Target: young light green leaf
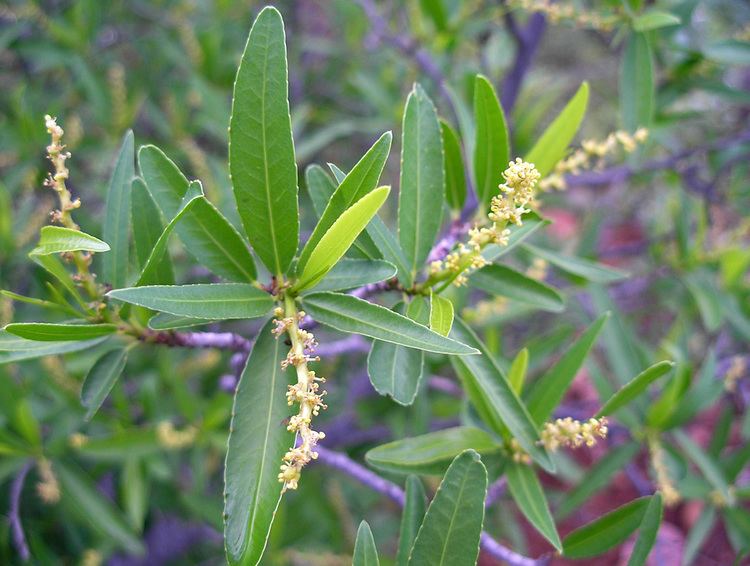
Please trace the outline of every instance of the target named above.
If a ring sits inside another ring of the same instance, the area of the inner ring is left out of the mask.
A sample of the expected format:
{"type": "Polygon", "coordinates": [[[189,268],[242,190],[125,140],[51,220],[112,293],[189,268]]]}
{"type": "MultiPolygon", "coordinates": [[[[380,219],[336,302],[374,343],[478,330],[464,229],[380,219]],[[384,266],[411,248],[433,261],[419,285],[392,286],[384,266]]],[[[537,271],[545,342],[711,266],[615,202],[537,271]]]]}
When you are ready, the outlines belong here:
{"type": "Polygon", "coordinates": [[[398,217],[398,236],[410,270],[410,283],[423,264],[428,255],[441,226],[445,189],[445,180],[441,129],[434,105],[420,85],[415,84],[407,99],[402,126],[403,139],[402,143],[398,217]]]}
{"type": "Polygon", "coordinates": [[[106,340],[107,336],[96,338],[91,340],[77,341],[69,339],[67,341],[53,342],[30,340],[0,330],[0,365],[52,355],[62,355],[67,353],[90,349],[106,340]]]}
{"type": "Polygon", "coordinates": [[[415,437],[402,439],[381,445],[368,451],[365,457],[369,465],[384,471],[403,474],[408,473],[430,475],[441,475],[456,456],[470,449],[482,454],[498,453],[501,448],[497,441],[488,433],[478,428],[461,426],[437,431],[415,437]]]}
{"type": "Polygon", "coordinates": [[[463,383],[469,398],[489,427],[499,435],[504,436],[507,428],[525,451],[547,471],[554,471],[554,465],[546,451],[541,447],[537,428],[525,406],[516,394],[505,376],[494,361],[493,357],[470,328],[460,318],[456,318],[451,333],[452,337],[478,349],[482,355],[468,357],[450,358],[463,383]]]}
{"type": "Polygon", "coordinates": [[[205,319],[173,315],[171,314],[162,312],[155,315],[148,320],[148,327],[154,330],[168,330],[184,328],[214,323],[218,321],[215,319],[205,319]]]}
{"type": "Polygon", "coordinates": [[[297,250],[299,229],[297,173],[288,97],[288,75],[284,25],[280,14],[274,7],[265,7],[252,25],[235,81],[229,135],[229,162],[230,174],[240,216],[253,249],[272,274],[280,276],[286,272],[297,250]]]}
{"type": "Polygon", "coordinates": [[[224,533],[227,558],[231,565],[254,565],[259,563],[264,551],[274,517],[282,495],[282,486],[277,479],[278,471],[283,455],[293,443],[294,435],[281,424],[290,414],[285,396],[290,380],[289,372],[284,372],[280,365],[287,352],[282,340],[276,340],[271,332],[273,322],[269,321],[260,332],[243,371],[235,395],[225,466],[225,522],[224,533]]]}
{"type": "Polygon", "coordinates": [[[629,274],[620,270],[595,262],[582,258],[570,256],[562,255],[552,251],[525,243],[523,247],[534,255],[544,260],[566,272],[593,282],[606,284],[618,281],[627,278],[629,274]]]}
{"type": "Polygon", "coordinates": [[[620,106],[622,125],[628,131],[633,131],[640,127],[646,127],[650,126],[654,110],[655,86],[653,57],[649,41],[644,33],[633,33],[627,41],[623,54],[620,71],[620,106]]]}
{"type": "Polygon", "coordinates": [[[315,286],[331,269],[337,263],[374,216],[387,198],[390,191],[390,187],[380,187],[367,194],[342,213],[320,239],[312,251],[296,285],[297,290],[301,290],[315,286]]]}
{"type": "Polygon", "coordinates": [[[657,492],[650,499],[649,503],[643,516],[642,522],[639,528],[639,535],[628,562],[628,566],[644,566],[651,551],[656,541],[663,514],[663,505],[661,493],[657,492]]]}
{"type": "Polygon", "coordinates": [[[60,490],[62,499],[61,503],[82,521],[87,523],[91,529],[98,533],[104,538],[113,542],[119,547],[132,554],[142,554],[144,550],[143,544],[134,533],[120,510],[108,499],[100,494],[93,482],[86,476],[84,472],[71,464],[64,465],[59,462],[53,462],[53,470],[60,484],[60,490]]]}
{"type": "Polygon", "coordinates": [[[473,161],[477,198],[483,211],[488,209],[491,199],[498,191],[498,185],[503,182],[502,172],[506,169],[510,160],[508,134],[505,116],[492,84],[482,75],[477,75],[474,84],[474,115],[476,124],[475,137],[474,157],[473,161]]]}
{"type": "Polygon", "coordinates": [[[105,217],[103,225],[103,239],[110,244],[112,252],[103,257],[102,269],[103,281],[115,288],[124,287],[127,283],[129,240],[131,190],[135,171],[134,139],[132,131],[128,130],[125,135],[109,182],[106,199],[105,217]]]}
{"type": "Polygon", "coordinates": [[[430,294],[430,315],[429,320],[430,328],[435,331],[447,337],[450,332],[453,323],[454,313],[453,304],[450,300],[435,294],[430,294]]]}
{"type": "Polygon", "coordinates": [[[504,265],[488,265],[477,271],[470,278],[470,284],[489,293],[507,297],[515,301],[552,312],[561,312],[564,308],[564,299],[555,289],[504,265]]]}
{"type": "Polygon", "coordinates": [[[423,484],[417,476],[413,475],[409,475],[406,480],[405,501],[400,528],[397,554],[396,559],[396,566],[407,566],[410,553],[419,528],[422,522],[427,508],[426,501],[426,496],[423,484]]]}
{"type": "Polygon", "coordinates": [[[446,198],[449,207],[455,212],[460,212],[463,207],[466,197],[466,183],[465,172],[460,142],[458,136],[448,123],[441,119],[440,122],[443,141],[445,176],[446,198]]]}
{"type": "Polygon", "coordinates": [[[376,545],[370,528],[368,523],[363,520],[360,524],[357,533],[355,544],[352,566],[379,566],[379,562],[376,545]]]}
{"type": "Polygon", "coordinates": [[[555,409],[562,400],[576,375],[582,366],[599,333],[609,317],[609,313],[605,313],[596,320],[565,353],[556,364],[549,369],[537,382],[525,399],[526,404],[535,423],[540,426],[549,419],[555,409]]]}
{"type": "Polygon", "coordinates": [[[681,21],[679,17],[671,13],[659,10],[648,10],[643,13],[633,18],[633,29],[638,32],[644,32],[670,26],[680,25],[681,21]]]}
{"type": "Polygon", "coordinates": [[[511,495],[524,515],[543,537],[553,545],[558,552],[562,552],[562,545],[543,490],[533,469],[524,463],[509,462],[505,471],[511,495]]]}
{"type": "Polygon", "coordinates": [[[611,415],[644,392],[651,383],[670,372],[675,363],[669,361],[662,361],[653,365],[645,370],[624,386],[612,396],[598,412],[596,418],[611,415]]]}
{"type": "Polygon", "coordinates": [[[673,434],[678,443],[683,450],[699,469],[705,478],[721,495],[728,505],[734,505],[735,501],[735,497],[720,467],[686,434],[681,430],[676,430],[673,434]]]}
{"type": "Polygon", "coordinates": [[[101,406],[125,367],[127,360],[127,349],[121,348],[107,352],[97,360],[87,374],[80,393],[81,403],[87,410],[84,420],[89,421],[95,414],[101,406]]]}
{"type": "Polygon", "coordinates": [[[348,174],[342,180],[330,198],[313,232],[300,255],[297,270],[301,272],[307,269],[307,264],[314,250],[319,249],[319,244],[324,236],[343,214],[366,196],[373,193],[376,187],[389,153],[391,144],[392,136],[391,132],[386,132],[379,138],[348,174]]]}
{"type": "Polygon", "coordinates": [[[555,119],[547,128],[539,139],[525,157],[525,161],[533,163],[541,175],[545,176],[551,172],[558,161],[565,156],[568,146],[576,135],[585,114],[589,95],[589,88],[588,83],[584,81],[575,94],[555,119]]]}
{"type": "MultiPolygon", "coordinates": [[[[149,193],[144,181],[139,178],[133,181],[131,200],[132,205],[131,218],[136,259],[138,267],[142,270],[153,250],[163,231],[163,226],[159,210],[149,193]]],[[[169,256],[165,255],[156,267],[155,280],[163,284],[174,284],[173,268],[169,256]]]]}
{"type": "Polygon", "coordinates": [[[74,251],[105,252],[110,251],[110,246],[105,242],[95,237],[78,230],[57,226],[43,226],[40,232],[40,239],[38,245],[31,251],[29,255],[34,256],[41,256],[74,251]]]}
{"type": "Polygon", "coordinates": [[[487,486],[487,473],[478,453],[472,450],[467,450],[458,456],[450,465],[428,509],[417,535],[409,560],[411,566],[431,565],[474,566],[479,552],[479,542],[484,516],[484,504],[487,486]]]}
{"type": "Polygon", "coordinates": [[[12,323],[5,326],[4,330],[12,334],[28,340],[43,341],[57,341],[88,340],[108,335],[117,331],[117,325],[111,324],[67,324],[37,323],[33,322],[31,323],[12,323]]]}
{"type": "Polygon", "coordinates": [[[395,276],[397,271],[394,265],[384,260],[354,259],[343,258],[331,269],[319,283],[314,286],[313,290],[317,292],[324,291],[338,291],[350,289],[387,280],[395,276]]]}
{"type": "Polygon", "coordinates": [[[601,554],[625,541],[640,525],[651,497],[640,497],[573,531],[563,541],[563,556],[567,558],[587,558],[601,554]]]}
{"type": "Polygon", "coordinates": [[[475,349],[436,333],[426,327],[388,309],[350,295],[324,292],[307,295],[302,300],[305,309],[316,321],[341,331],[360,334],[388,342],[422,350],[445,354],[464,355],[478,353],[475,349]]]}
{"type": "Polygon", "coordinates": [[[515,393],[519,396],[522,392],[529,360],[529,352],[527,348],[523,348],[518,353],[512,362],[508,374],[508,380],[515,393]]]}
{"type": "Polygon", "coordinates": [[[227,283],[225,284],[201,284],[168,286],[164,285],[137,287],[114,290],[107,293],[110,298],[148,308],[154,310],[180,316],[221,320],[230,319],[255,318],[263,316],[271,310],[274,302],[269,294],[249,284],[227,283]]]}

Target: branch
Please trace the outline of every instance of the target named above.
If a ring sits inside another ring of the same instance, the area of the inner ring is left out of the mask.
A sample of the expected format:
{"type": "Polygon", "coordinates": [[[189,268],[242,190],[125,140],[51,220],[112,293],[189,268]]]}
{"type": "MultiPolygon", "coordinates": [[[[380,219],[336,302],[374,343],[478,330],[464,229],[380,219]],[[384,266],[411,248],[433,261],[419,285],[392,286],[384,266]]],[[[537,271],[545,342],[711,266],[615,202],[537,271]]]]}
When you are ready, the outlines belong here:
{"type": "Polygon", "coordinates": [[[540,13],[535,13],[531,15],[525,28],[520,28],[512,13],[508,11],[504,17],[509,31],[516,43],[516,51],[512,67],[506,75],[502,85],[501,103],[506,115],[510,114],[516,102],[517,98],[543,36],[546,28],[546,21],[544,15],[540,13]]]}
{"type": "Polygon", "coordinates": [[[31,556],[26,540],[20,518],[20,502],[21,494],[26,477],[32,465],[32,461],[27,461],[19,471],[11,486],[10,495],[10,506],[8,515],[13,537],[13,541],[19,555],[24,562],[29,561],[31,556]]]}
{"type": "MultiPolygon", "coordinates": [[[[347,455],[318,446],[316,450],[318,454],[318,461],[327,466],[338,470],[346,474],[375,491],[384,495],[403,508],[405,504],[405,493],[399,486],[377,475],[351,459],[347,455]]],[[[497,559],[503,560],[512,566],[540,566],[546,563],[545,559],[537,560],[519,554],[504,546],[485,532],[482,532],[480,545],[483,550],[497,559]]]]}

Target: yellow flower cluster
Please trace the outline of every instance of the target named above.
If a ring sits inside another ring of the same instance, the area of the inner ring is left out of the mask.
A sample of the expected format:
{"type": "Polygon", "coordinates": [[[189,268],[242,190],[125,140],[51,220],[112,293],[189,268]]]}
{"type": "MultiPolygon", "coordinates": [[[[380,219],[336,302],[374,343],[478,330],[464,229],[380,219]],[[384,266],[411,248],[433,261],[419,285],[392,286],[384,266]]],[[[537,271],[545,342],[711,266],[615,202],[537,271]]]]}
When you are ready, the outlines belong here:
{"type": "Polygon", "coordinates": [[[672,481],[669,475],[669,471],[666,463],[664,450],[657,437],[651,436],[648,442],[652,465],[656,476],[657,487],[661,491],[665,506],[670,507],[676,505],[681,501],[681,495],[677,490],[672,481]]]}
{"type": "Polygon", "coordinates": [[[303,311],[295,312],[293,301],[288,299],[286,312],[280,308],[275,309],[275,326],[272,331],[277,339],[285,333],[290,337],[291,348],[286,358],[281,363],[283,370],[293,365],[297,374],[297,383],[288,387],[287,396],[288,406],[299,404],[299,412],[290,418],[287,428],[291,432],[295,432],[297,440],[292,448],[284,455],[278,478],[284,485],[283,490],[296,489],[301,475],[302,468],[319,455],[314,450],[319,440],[326,436],[323,432],[314,431],[311,427],[312,418],[318,415],[321,410],[327,408],[323,402],[324,392],[319,390],[319,383],[325,382],[325,378],[317,377],[314,371],[308,370],[307,363],[320,361],[314,354],[317,343],[312,333],[299,328],[299,323],[306,316],[303,311]]]}
{"type": "Polygon", "coordinates": [[[578,8],[571,2],[548,0],[512,0],[511,7],[520,8],[532,12],[542,13],[554,24],[567,21],[581,27],[595,29],[603,31],[611,31],[620,18],[615,14],[600,14],[591,9],[585,10],[578,8]]]}
{"type": "Polygon", "coordinates": [[[168,421],[162,421],[156,426],[157,440],[161,446],[168,449],[180,449],[188,447],[194,443],[198,432],[194,426],[189,426],[181,431],[176,429],[172,423],[168,421]]]}
{"type": "Polygon", "coordinates": [[[558,162],[553,172],[540,181],[539,189],[543,191],[562,190],[568,188],[564,176],[580,174],[583,170],[600,167],[603,163],[605,157],[612,154],[620,148],[627,153],[632,153],[638,145],[644,143],[648,137],[648,129],[640,128],[632,134],[622,131],[611,132],[604,140],[584,140],[579,148],[566,158],[558,162]]]}
{"type": "Polygon", "coordinates": [[[583,446],[592,447],[597,443],[598,438],[606,438],[608,432],[607,419],[603,417],[599,419],[593,418],[583,422],[567,417],[550,423],[546,423],[541,433],[541,442],[548,450],[555,451],[561,446],[575,448],[583,446]]]}
{"type": "Polygon", "coordinates": [[[523,464],[530,465],[532,461],[529,455],[523,449],[518,441],[514,438],[512,438],[509,443],[509,450],[511,454],[511,458],[514,462],[523,464]]]}
{"type": "Polygon", "coordinates": [[[740,380],[747,370],[747,364],[744,356],[734,356],[731,360],[730,366],[724,376],[724,389],[728,392],[732,393],[736,391],[738,381],[740,380]]]}
{"type": "Polygon", "coordinates": [[[36,484],[37,493],[42,501],[47,504],[55,504],[59,501],[61,496],[60,487],[51,465],[47,459],[41,458],[37,464],[37,468],[41,481],[36,484]]]}
{"type": "Polygon", "coordinates": [[[71,447],[76,449],[80,449],[88,443],[89,439],[87,435],[77,432],[72,434],[68,438],[68,442],[71,447]]]}
{"type": "Polygon", "coordinates": [[[66,182],[69,176],[69,171],[66,166],[66,160],[70,158],[71,154],[65,150],[65,146],[62,142],[64,131],[62,127],[57,124],[56,119],[49,115],[45,115],[45,126],[51,137],[51,143],[47,147],[48,159],[53,163],[54,173],[49,174],[44,184],[57,192],[60,200],[60,210],[53,211],[52,216],[53,221],[57,221],[69,228],[78,229],[70,215],[70,211],[80,207],[80,199],[72,200],[71,195],[66,186],[66,182]]]}
{"type": "Polygon", "coordinates": [[[533,204],[536,186],[541,176],[533,164],[521,160],[521,158],[516,158],[515,162],[510,162],[508,167],[503,173],[504,183],[499,186],[501,194],[494,197],[491,202],[491,211],[488,218],[496,223],[505,223],[510,222],[518,226],[522,226],[522,216],[531,210],[526,206],[533,204]]]}

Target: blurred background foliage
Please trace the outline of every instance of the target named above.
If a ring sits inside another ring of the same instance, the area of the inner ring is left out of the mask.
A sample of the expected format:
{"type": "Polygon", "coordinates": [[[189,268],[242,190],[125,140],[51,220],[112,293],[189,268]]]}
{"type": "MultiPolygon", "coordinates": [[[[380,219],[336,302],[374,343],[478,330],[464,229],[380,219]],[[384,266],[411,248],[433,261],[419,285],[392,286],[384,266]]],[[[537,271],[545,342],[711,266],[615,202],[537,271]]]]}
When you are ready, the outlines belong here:
{"type": "MultiPolygon", "coordinates": [[[[290,95],[298,162],[350,166],[384,129],[399,133],[405,95],[417,79],[466,141],[472,139],[470,111],[475,73],[485,74],[497,88],[509,118],[515,154],[522,155],[584,79],[591,85],[591,100],[579,139],[603,139],[614,130],[648,126],[649,140],[630,154],[609,156],[599,167],[569,177],[567,190],[544,195],[542,211],[553,223],[537,241],[562,252],[600,261],[630,272],[631,277],[606,289],[568,271],[551,270],[547,276],[567,290],[572,307],[559,316],[489,304],[472,314],[500,360],[510,360],[524,344],[529,350],[532,377],[551,364],[596,312],[614,312],[598,349],[563,405],[567,415],[588,416],[619,380],[628,379],[654,359],[671,358],[679,364],[651,413],[638,435],[681,425],[703,449],[697,457],[678,442],[651,443],[671,472],[684,501],[667,512],[666,548],[699,564],[726,563],[750,542],[750,514],[743,503],[727,511],[709,479],[718,468],[742,502],[747,500],[750,426],[748,237],[750,125],[750,6],[742,0],[560,2],[572,12],[549,10],[550,2],[469,0],[398,0],[392,1],[302,0],[274,2],[286,21],[290,62],[290,95]],[[652,100],[649,109],[633,110],[632,100],[652,100]],[[642,16],[656,12],[671,14],[677,22],[642,16]],[[648,45],[645,57],[630,44],[642,40],[648,45]]],[[[46,174],[44,113],[59,117],[72,155],[69,187],[84,202],[76,217],[86,232],[99,233],[106,182],[121,135],[132,127],[138,144],[156,143],[192,177],[201,179],[208,197],[236,221],[226,166],[227,127],[234,76],[249,26],[262,3],[242,0],[11,1],[0,4],[0,287],[26,295],[45,296],[44,276],[25,258],[53,206],[53,194],[41,185],[46,174]]],[[[20,442],[37,455],[67,461],[71,469],[57,478],[62,496],[55,506],[33,495],[24,497],[23,520],[36,563],[148,564],[221,563],[221,472],[234,378],[228,353],[164,349],[133,358],[108,407],[90,424],[82,426],[77,390],[94,357],[85,354],[0,366],[0,509],[9,509],[12,484],[26,460],[11,449],[20,442]],[[116,500],[147,547],[146,559],[128,556],[101,525],[113,520],[106,499],[116,500]],[[97,486],[85,484],[82,466],[97,486]]],[[[379,542],[397,540],[393,511],[380,497],[333,473],[314,468],[280,512],[265,560],[270,564],[348,564],[358,520],[366,514],[379,542]]],[[[409,409],[372,394],[361,355],[329,362],[331,402],[342,410],[329,415],[329,444],[359,457],[375,443],[455,423],[463,402],[441,391],[425,391],[409,409]]],[[[645,452],[632,458],[605,494],[585,489],[588,465],[603,458],[603,449],[568,459],[561,477],[546,484],[553,504],[570,508],[563,525],[578,525],[659,482],[645,452]]],[[[498,505],[486,519],[515,548],[537,554],[546,547],[509,505],[498,505]]],[[[39,309],[3,298],[0,321],[39,319],[39,309]]],[[[0,563],[18,563],[9,521],[0,521],[0,563]]],[[[38,465],[24,488],[30,493],[49,482],[38,465]]],[[[394,151],[383,179],[396,179],[399,153],[394,151]]],[[[182,280],[206,278],[182,261],[182,280]]],[[[311,228],[315,215],[303,213],[303,231],[311,228]]],[[[531,259],[522,253],[517,262],[528,267],[531,259]]],[[[256,328],[235,328],[247,336],[256,328]]]]}

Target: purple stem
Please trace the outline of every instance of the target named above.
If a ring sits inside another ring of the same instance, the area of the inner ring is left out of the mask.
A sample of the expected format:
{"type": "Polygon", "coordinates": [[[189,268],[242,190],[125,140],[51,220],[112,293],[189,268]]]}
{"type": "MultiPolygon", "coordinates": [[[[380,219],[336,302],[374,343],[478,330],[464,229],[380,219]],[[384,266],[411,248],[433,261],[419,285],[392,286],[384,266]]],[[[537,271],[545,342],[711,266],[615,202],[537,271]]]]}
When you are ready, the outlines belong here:
{"type": "Polygon", "coordinates": [[[451,224],[445,236],[433,247],[428,256],[427,263],[444,259],[459,240],[468,232],[471,227],[470,223],[459,220],[454,220],[451,224]]]}
{"type": "Polygon", "coordinates": [[[347,354],[364,353],[369,352],[371,344],[360,335],[353,334],[348,337],[337,341],[318,345],[316,349],[316,354],[322,358],[329,357],[333,357],[347,354]]]}
{"type": "Polygon", "coordinates": [[[519,26],[512,13],[508,12],[505,16],[505,22],[516,43],[517,48],[512,67],[505,77],[502,86],[501,103],[506,115],[510,115],[517,99],[525,78],[531,66],[535,54],[543,37],[546,26],[546,21],[543,14],[537,13],[531,15],[525,28],[519,26]]]}
{"type": "MultiPolygon", "coordinates": [[[[399,486],[382,478],[351,459],[347,455],[318,446],[316,450],[319,456],[318,461],[325,465],[338,470],[344,473],[375,491],[384,495],[402,507],[405,505],[405,493],[399,486]]],[[[537,560],[523,556],[504,546],[485,532],[481,534],[481,548],[486,552],[494,557],[505,561],[512,566],[539,566],[546,563],[546,560],[537,560]]]]}
{"type": "Polygon", "coordinates": [[[485,502],[485,508],[488,509],[505,494],[507,485],[507,477],[502,476],[490,485],[487,491],[487,494],[485,502]]]}
{"type": "Polygon", "coordinates": [[[26,477],[32,465],[32,461],[27,461],[19,471],[11,486],[10,495],[9,521],[11,526],[13,541],[19,555],[24,562],[29,561],[31,556],[29,548],[27,544],[20,517],[20,500],[23,487],[26,477]]]}
{"type": "Polygon", "coordinates": [[[441,376],[431,376],[429,379],[428,384],[431,389],[441,392],[454,397],[463,397],[463,391],[459,385],[451,379],[441,376]]]}

